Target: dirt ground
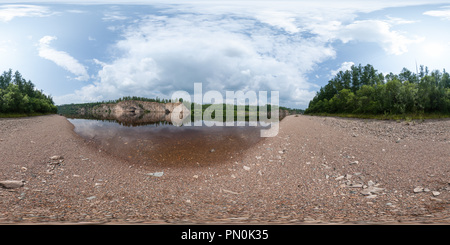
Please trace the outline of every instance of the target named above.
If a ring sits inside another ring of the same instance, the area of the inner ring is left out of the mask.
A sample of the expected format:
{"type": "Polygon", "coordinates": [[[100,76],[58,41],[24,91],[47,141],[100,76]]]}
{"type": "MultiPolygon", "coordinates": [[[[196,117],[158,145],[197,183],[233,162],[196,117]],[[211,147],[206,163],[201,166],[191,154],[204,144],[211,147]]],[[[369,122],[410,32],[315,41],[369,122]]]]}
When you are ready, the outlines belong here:
{"type": "Polygon", "coordinates": [[[221,162],[186,166],[145,165],[116,158],[77,135],[73,130],[74,126],[62,115],[45,116],[15,119],[0,119],[0,181],[11,180],[25,181],[22,187],[11,189],[0,188],[0,224],[23,223],[93,223],[112,224],[116,223],[173,224],[388,224],[450,224],[450,120],[400,121],[385,121],[303,116],[288,116],[281,121],[278,136],[263,139],[238,156],[216,153],[221,162]],[[63,156],[52,161],[51,156],[63,156]]]}

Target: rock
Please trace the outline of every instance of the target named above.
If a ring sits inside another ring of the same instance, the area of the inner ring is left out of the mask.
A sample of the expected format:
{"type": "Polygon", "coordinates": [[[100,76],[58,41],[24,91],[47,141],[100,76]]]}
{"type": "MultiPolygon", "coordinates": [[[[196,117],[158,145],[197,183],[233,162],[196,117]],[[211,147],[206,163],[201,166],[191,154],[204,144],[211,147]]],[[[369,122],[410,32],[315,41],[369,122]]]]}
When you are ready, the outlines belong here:
{"type": "Polygon", "coordinates": [[[432,195],[435,196],[441,195],[440,194],[440,192],[436,191],[432,191],[432,195]]]}
{"type": "Polygon", "coordinates": [[[431,196],[430,200],[438,202],[443,202],[443,200],[438,198],[432,197],[431,196]]]}
{"type": "Polygon", "coordinates": [[[210,151],[211,153],[215,152],[215,149],[211,149],[210,151]]]}
{"type": "Polygon", "coordinates": [[[62,156],[56,155],[51,157],[50,156],[50,160],[61,160],[65,158],[62,156]]]}
{"type": "Polygon", "coordinates": [[[163,172],[156,172],[154,173],[149,173],[146,175],[152,176],[159,177],[163,176],[163,172]]]}
{"type": "Polygon", "coordinates": [[[348,187],[355,188],[361,188],[364,186],[361,184],[351,184],[349,185],[348,186],[348,187]]]}
{"type": "Polygon", "coordinates": [[[424,191],[424,188],[422,187],[418,187],[414,188],[413,192],[415,193],[419,193],[424,191]]]}
{"type": "Polygon", "coordinates": [[[0,181],[0,187],[7,189],[14,189],[19,188],[23,186],[25,181],[21,180],[22,181],[10,180],[6,180],[4,181],[0,181]]]}
{"type": "Polygon", "coordinates": [[[358,164],[360,162],[358,161],[354,161],[349,164],[351,165],[358,164]]]}
{"type": "Polygon", "coordinates": [[[338,176],[340,177],[336,177],[335,180],[340,180],[344,178],[344,176],[338,176]]]}
{"type": "Polygon", "coordinates": [[[245,170],[249,171],[250,169],[251,168],[247,166],[243,166],[244,170],[245,170]]]}
{"type": "Polygon", "coordinates": [[[376,196],[378,195],[370,194],[365,196],[367,197],[366,198],[370,199],[378,197],[376,196]]]}
{"type": "Polygon", "coordinates": [[[366,196],[369,196],[373,194],[378,194],[384,190],[384,188],[374,187],[376,186],[371,186],[367,188],[362,190],[361,193],[362,194],[366,196]]]}

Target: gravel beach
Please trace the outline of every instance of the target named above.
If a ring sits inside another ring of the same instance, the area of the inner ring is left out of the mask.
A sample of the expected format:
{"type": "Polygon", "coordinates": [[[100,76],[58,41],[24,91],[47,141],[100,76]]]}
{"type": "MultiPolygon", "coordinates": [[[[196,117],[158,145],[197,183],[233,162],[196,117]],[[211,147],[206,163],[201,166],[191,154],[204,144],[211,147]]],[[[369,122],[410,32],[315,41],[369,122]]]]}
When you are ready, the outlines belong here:
{"type": "Polygon", "coordinates": [[[450,224],[450,119],[439,120],[385,121],[304,116],[288,116],[281,121],[279,134],[275,137],[263,139],[238,156],[233,157],[221,156],[224,160],[216,164],[181,166],[142,165],[111,156],[76,134],[73,125],[62,115],[45,116],[14,119],[0,119],[0,220],[0,224],[23,223],[79,223],[210,224],[410,224],[450,224]],[[10,188],[1,185],[7,181],[18,181],[10,188]]]}

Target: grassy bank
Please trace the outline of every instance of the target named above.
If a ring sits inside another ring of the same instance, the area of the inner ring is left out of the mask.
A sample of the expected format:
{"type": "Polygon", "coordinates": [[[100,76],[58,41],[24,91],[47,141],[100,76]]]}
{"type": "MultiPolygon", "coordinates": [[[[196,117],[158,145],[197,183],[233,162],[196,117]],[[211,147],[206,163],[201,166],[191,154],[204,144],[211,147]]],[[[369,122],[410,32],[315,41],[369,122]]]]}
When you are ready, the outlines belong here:
{"type": "Polygon", "coordinates": [[[436,113],[425,113],[403,114],[362,114],[342,113],[310,113],[306,115],[319,116],[328,116],[333,117],[352,118],[369,119],[386,120],[407,120],[405,121],[414,120],[437,119],[450,118],[450,114],[436,113]]]}
{"type": "Polygon", "coordinates": [[[54,114],[55,113],[0,113],[0,118],[16,118],[27,117],[38,116],[54,114]]]}

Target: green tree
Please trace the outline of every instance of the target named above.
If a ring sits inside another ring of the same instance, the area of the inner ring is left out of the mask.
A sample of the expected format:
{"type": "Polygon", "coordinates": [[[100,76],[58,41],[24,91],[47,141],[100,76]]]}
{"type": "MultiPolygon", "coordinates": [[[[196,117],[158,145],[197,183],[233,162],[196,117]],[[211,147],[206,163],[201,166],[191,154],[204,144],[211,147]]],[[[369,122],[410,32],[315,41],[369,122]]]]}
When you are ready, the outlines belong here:
{"type": "Polygon", "coordinates": [[[46,95],[41,91],[35,90],[34,84],[30,81],[27,82],[17,70],[12,76],[12,70],[10,69],[4,72],[0,77],[0,113],[31,113],[35,112],[48,113],[56,113],[57,109],[51,97],[46,95]]]}

